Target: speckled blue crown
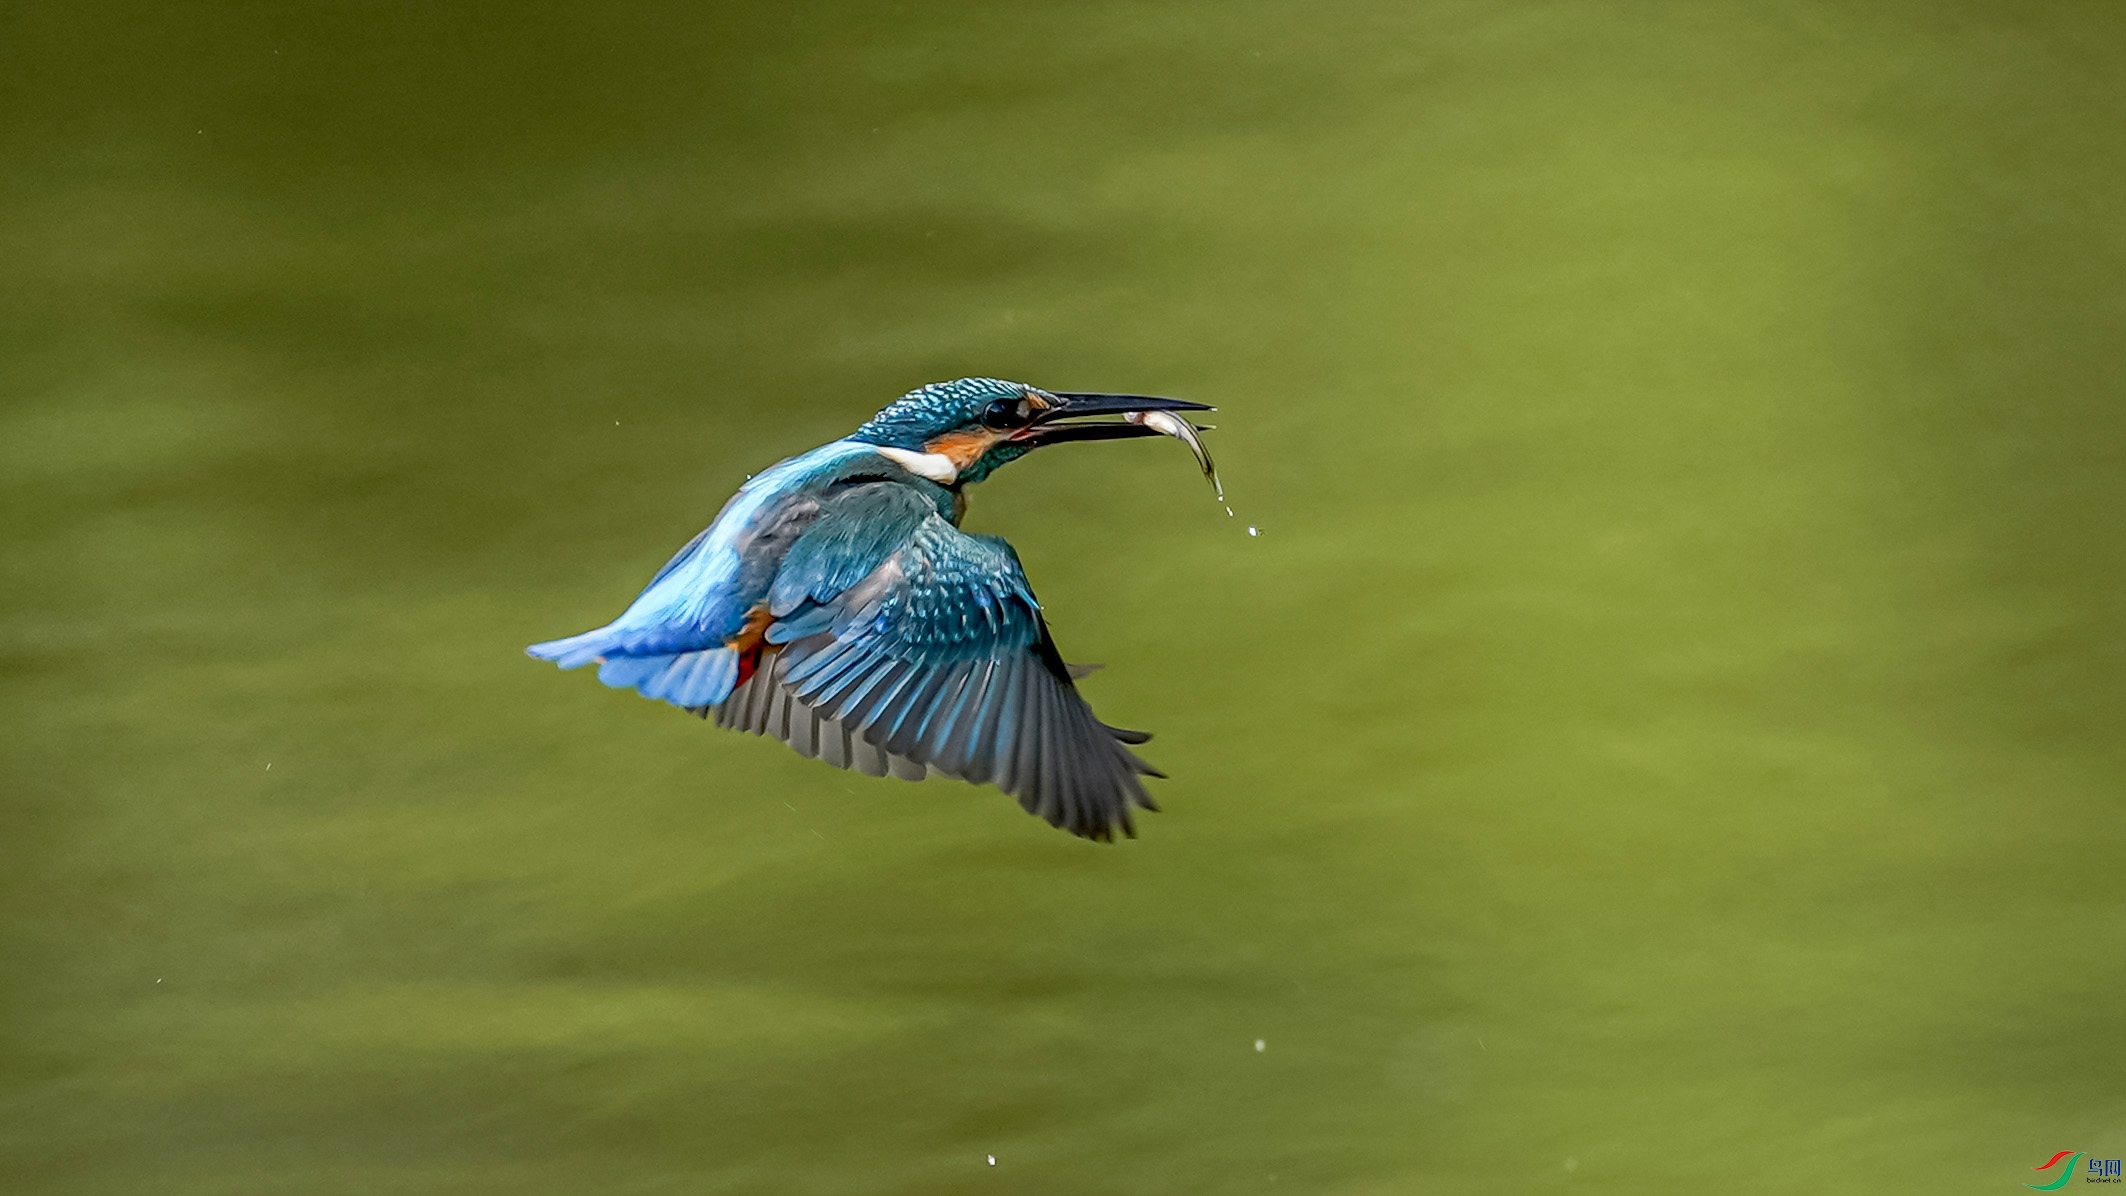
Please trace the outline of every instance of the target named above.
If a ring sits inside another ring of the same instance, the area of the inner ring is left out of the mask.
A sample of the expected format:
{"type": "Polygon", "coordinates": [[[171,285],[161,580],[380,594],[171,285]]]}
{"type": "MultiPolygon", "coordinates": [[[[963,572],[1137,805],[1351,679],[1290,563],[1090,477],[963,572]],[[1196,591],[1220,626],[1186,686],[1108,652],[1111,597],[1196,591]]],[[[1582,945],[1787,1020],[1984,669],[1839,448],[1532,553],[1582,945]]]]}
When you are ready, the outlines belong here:
{"type": "Polygon", "coordinates": [[[1025,384],[996,378],[972,377],[928,384],[910,392],[889,405],[855,431],[849,439],[915,450],[939,431],[975,420],[989,403],[999,399],[1015,399],[1033,389],[1025,384]]]}

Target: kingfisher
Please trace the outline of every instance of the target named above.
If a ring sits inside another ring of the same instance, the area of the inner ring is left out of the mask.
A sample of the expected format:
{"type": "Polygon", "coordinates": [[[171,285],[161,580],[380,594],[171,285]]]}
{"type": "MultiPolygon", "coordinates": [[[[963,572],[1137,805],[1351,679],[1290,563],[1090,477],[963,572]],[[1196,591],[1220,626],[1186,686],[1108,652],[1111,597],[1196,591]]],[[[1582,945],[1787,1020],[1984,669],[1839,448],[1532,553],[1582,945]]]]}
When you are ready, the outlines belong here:
{"type": "Polygon", "coordinates": [[[1099,842],[1134,833],[1132,808],[1157,809],[1140,778],[1164,776],[1130,750],[1151,736],[1103,724],[1075,686],[1087,668],[1064,663],[1014,549],[1003,538],[961,531],[970,486],[1037,448],[1060,443],[1171,435],[1186,441],[1209,476],[1214,473],[1192,423],[1172,413],[1214,410],[1205,404],[1152,396],[1047,390],[995,378],[967,378],[921,386],[886,407],[848,436],[778,463],[747,480],[710,525],[669,560],[618,618],[597,629],[528,647],[529,655],[569,669],[595,664],[600,682],[713,719],[716,725],[776,737],[807,757],[873,776],[918,780],[933,773],[997,787],[1051,825],[1099,842]]]}

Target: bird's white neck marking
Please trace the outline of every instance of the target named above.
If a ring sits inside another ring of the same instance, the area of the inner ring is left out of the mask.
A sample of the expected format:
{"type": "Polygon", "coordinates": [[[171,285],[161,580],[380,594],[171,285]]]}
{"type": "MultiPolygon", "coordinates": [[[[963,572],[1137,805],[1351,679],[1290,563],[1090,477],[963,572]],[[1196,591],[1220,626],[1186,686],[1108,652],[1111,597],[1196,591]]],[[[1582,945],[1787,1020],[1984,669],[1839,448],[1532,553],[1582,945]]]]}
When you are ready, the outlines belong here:
{"type": "Polygon", "coordinates": [[[918,452],[887,446],[875,446],[878,453],[906,469],[910,472],[943,485],[951,485],[957,480],[958,468],[949,457],[938,453],[918,452]]]}

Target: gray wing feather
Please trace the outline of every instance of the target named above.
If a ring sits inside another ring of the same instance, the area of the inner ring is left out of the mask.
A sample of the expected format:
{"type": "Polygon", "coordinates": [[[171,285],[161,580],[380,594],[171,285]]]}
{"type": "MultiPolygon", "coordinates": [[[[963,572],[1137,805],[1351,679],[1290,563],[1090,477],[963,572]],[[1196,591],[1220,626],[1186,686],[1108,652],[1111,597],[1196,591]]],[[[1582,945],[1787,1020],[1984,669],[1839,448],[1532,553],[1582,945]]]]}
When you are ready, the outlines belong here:
{"type": "Polygon", "coordinates": [[[801,702],[776,674],[780,661],[772,657],[720,705],[699,709],[704,718],[712,717],[717,726],[780,739],[801,755],[873,777],[893,776],[905,780],[922,780],[929,770],[920,762],[890,755],[840,721],[824,717],[801,702]]]}

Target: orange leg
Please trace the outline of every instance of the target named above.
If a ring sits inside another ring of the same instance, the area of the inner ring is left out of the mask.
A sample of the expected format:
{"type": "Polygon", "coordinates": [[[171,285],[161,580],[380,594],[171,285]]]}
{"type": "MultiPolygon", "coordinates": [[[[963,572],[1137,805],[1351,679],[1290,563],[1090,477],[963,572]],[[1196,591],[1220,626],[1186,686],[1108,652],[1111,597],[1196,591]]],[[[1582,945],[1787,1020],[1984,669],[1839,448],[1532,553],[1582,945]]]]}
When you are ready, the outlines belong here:
{"type": "Polygon", "coordinates": [[[775,620],[763,603],[749,611],[746,624],[737,635],[726,641],[726,646],[737,650],[739,654],[737,685],[744,685],[757,669],[762,659],[771,646],[766,643],[764,637],[767,628],[775,620]]]}

